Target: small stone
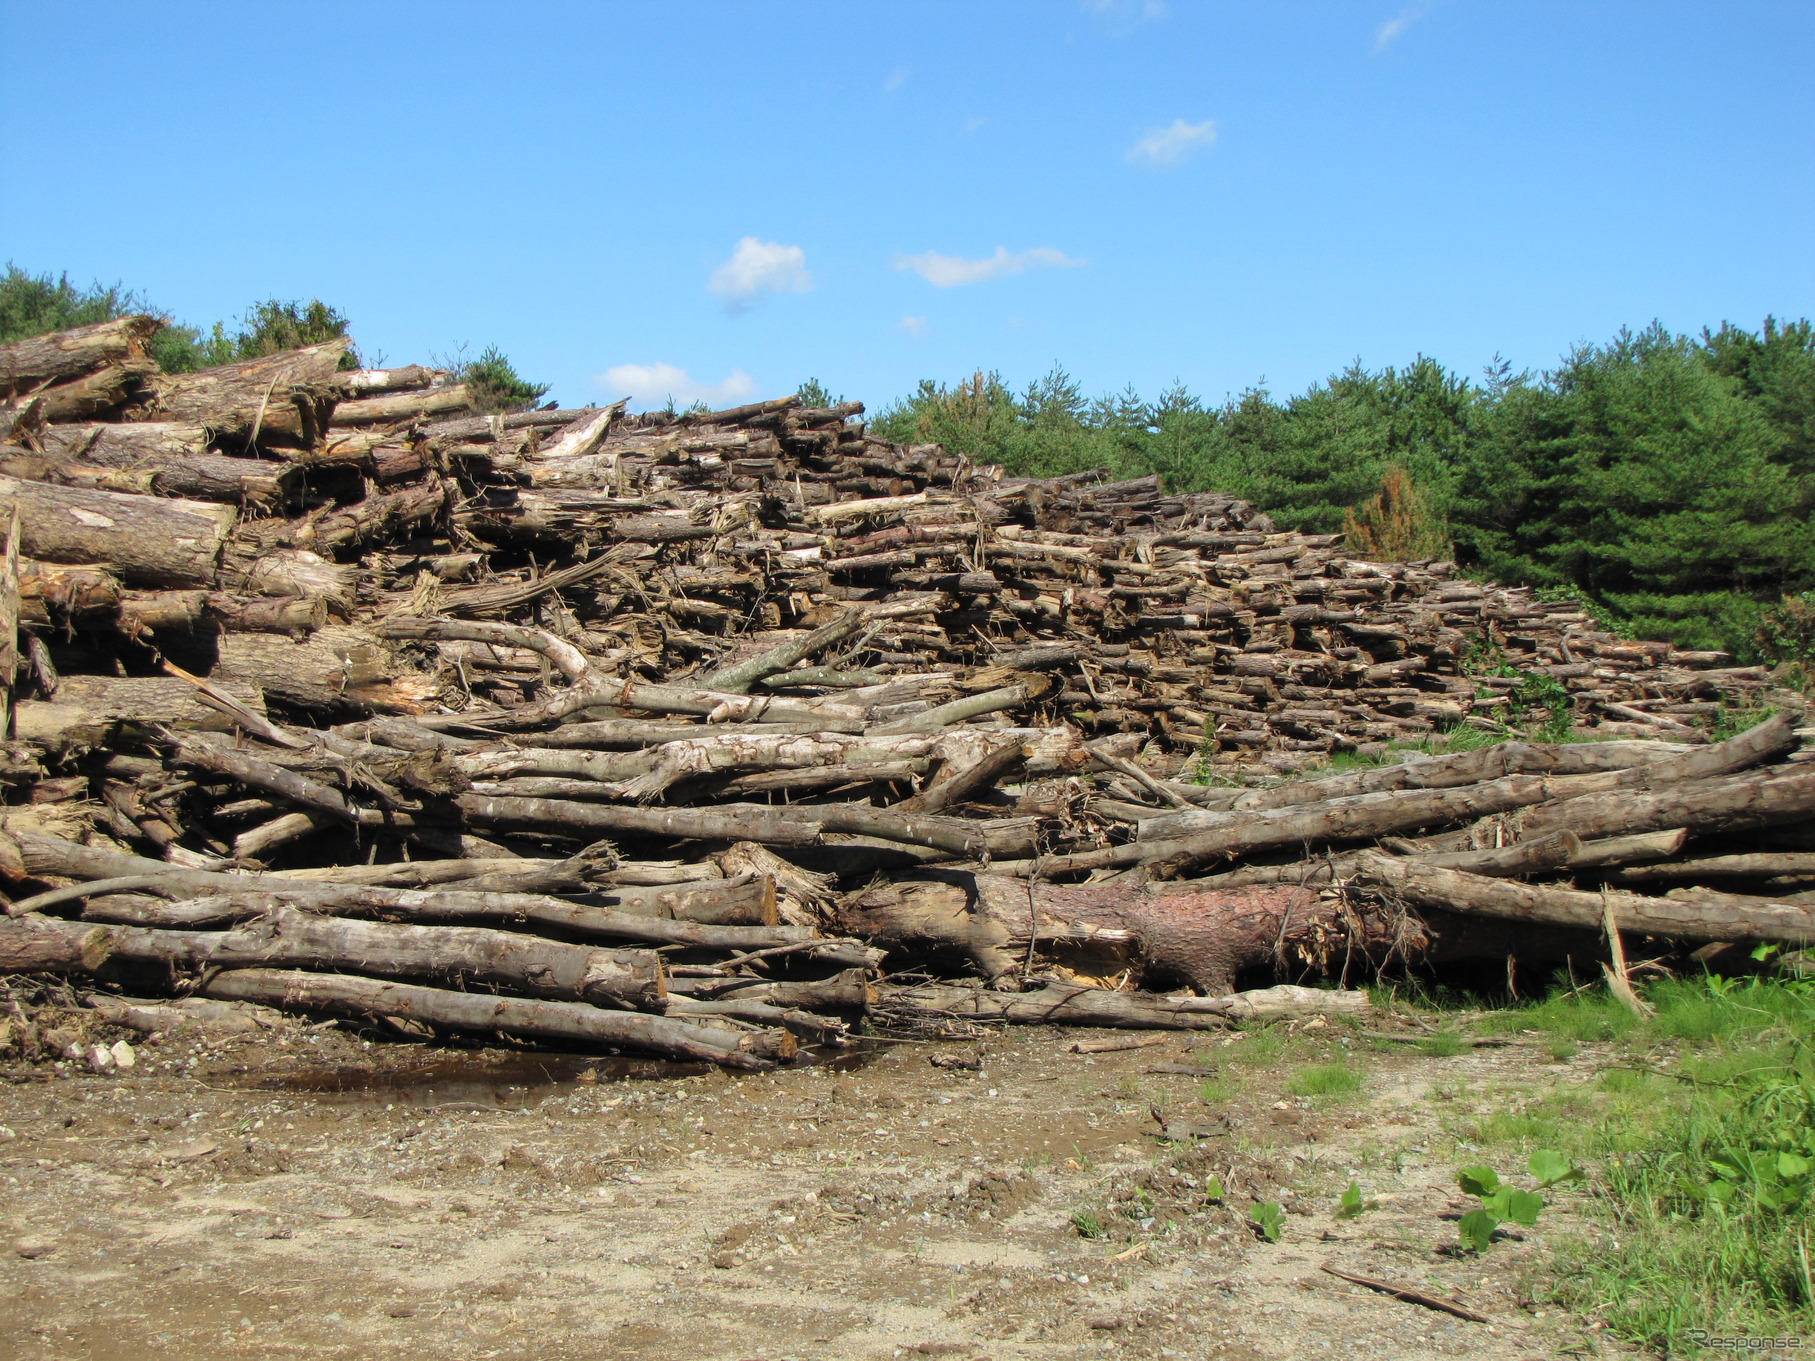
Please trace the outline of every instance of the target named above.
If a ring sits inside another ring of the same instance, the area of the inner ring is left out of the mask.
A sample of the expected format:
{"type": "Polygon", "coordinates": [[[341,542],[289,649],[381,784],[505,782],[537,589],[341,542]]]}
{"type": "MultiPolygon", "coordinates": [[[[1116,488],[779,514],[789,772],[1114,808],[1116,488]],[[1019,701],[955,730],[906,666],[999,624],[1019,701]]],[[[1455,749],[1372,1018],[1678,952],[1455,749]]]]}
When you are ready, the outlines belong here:
{"type": "Polygon", "coordinates": [[[136,1064],[136,1055],[132,1046],[124,1040],[115,1042],[109,1049],[114,1065],[122,1069],[130,1069],[136,1064]]]}
{"type": "Polygon", "coordinates": [[[88,1065],[93,1071],[100,1072],[113,1067],[114,1061],[111,1049],[97,1044],[89,1048],[86,1057],[88,1065]]]}
{"type": "Polygon", "coordinates": [[[36,1260],[50,1255],[54,1250],[54,1245],[44,1240],[28,1238],[22,1238],[14,1242],[14,1249],[18,1256],[30,1260],[36,1260]]]}

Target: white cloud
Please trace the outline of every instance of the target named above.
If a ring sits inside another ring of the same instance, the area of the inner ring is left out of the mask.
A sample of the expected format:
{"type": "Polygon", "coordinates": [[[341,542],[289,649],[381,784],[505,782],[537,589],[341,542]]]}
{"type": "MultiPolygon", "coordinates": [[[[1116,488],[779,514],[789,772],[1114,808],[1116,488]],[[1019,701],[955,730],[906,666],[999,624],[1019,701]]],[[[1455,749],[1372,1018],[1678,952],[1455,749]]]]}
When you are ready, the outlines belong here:
{"type": "Polygon", "coordinates": [[[812,277],[805,267],[805,255],[802,247],[762,241],[749,235],[740,240],[731,258],[715,270],[709,280],[709,289],[720,297],[728,312],[736,314],[749,310],[765,293],[788,292],[803,293],[812,290],[812,277]]]}
{"type": "Polygon", "coordinates": [[[1169,166],[1177,164],[1199,150],[1207,148],[1213,144],[1217,135],[1215,122],[1208,120],[1194,125],[1178,118],[1170,126],[1151,130],[1125,153],[1125,159],[1131,162],[1143,162],[1155,166],[1169,166]]]}
{"type": "Polygon", "coordinates": [[[1055,249],[1042,247],[1012,254],[999,246],[993,256],[974,260],[929,251],[915,256],[896,255],[893,262],[897,270],[911,270],[936,287],[943,288],[984,282],[1006,275],[1037,269],[1081,266],[1084,262],[1067,256],[1055,249]]]}
{"type": "Polygon", "coordinates": [[[917,340],[923,338],[930,330],[926,317],[915,315],[908,315],[903,317],[898,324],[898,328],[912,338],[917,340]]]}
{"type": "Polygon", "coordinates": [[[1081,0],[1081,8],[1105,19],[1121,23],[1135,23],[1157,21],[1166,17],[1169,11],[1163,0],[1081,0]]]}
{"type": "Polygon", "coordinates": [[[1373,51],[1378,54],[1389,48],[1415,23],[1424,17],[1429,8],[1428,0],[1408,5],[1395,16],[1381,24],[1375,32],[1373,51]]]}
{"type": "Polygon", "coordinates": [[[701,401],[716,409],[737,404],[755,395],[758,386],[752,376],[736,367],[724,380],[716,384],[696,381],[683,368],[668,363],[622,364],[608,369],[595,380],[608,394],[627,396],[641,407],[661,407],[671,400],[678,409],[701,401]]]}
{"type": "Polygon", "coordinates": [[[884,91],[888,93],[895,93],[904,87],[909,77],[909,72],[907,68],[897,68],[886,79],[883,86],[884,91]]]}

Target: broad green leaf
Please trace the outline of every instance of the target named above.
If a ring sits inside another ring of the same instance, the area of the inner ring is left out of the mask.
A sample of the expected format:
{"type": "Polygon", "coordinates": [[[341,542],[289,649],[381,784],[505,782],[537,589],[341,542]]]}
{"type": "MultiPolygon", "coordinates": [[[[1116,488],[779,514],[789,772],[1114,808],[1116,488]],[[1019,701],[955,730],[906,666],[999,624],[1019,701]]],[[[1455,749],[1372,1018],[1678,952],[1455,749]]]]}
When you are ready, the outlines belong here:
{"type": "Polygon", "coordinates": [[[1461,1239],[1464,1245],[1479,1253],[1486,1252],[1491,1244],[1493,1235],[1500,1222],[1493,1214],[1483,1208],[1466,1213],[1461,1219],[1458,1226],[1461,1239]]]}
{"type": "Polygon", "coordinates": [[[1777,1173],[1782,1179],[1789,1180],[1806,1175],[1810,1171],[1812,1164],[1809,1160],[1795,1153],[1785,1151],[1777,1155],[1777,1173]]]}
{"type": "Polygon", "coordinates": [[[1538,1150],[1532,1154],[1528,1162],[1528,1167],[1533,1177],[1537,1179],[1540,1189],[1565,1181],[1579,1179],[1585,1174],[1566,1156],[1552,1150],[1538,1150]]]}
{"type": "Polygon", "coordinates": [[[1342,1194],[1336,1217],[1340,1219],[1347,1219],[1356,1217],[1363,1213],[1367,1207],[1355,1181],[1352,1179],[1342,1194]]]}
{"type": "Polygon", "coordinates": [[[1211,1177],[1206,1180],[1204,1191],[1206,1202],[1221,1202],[1225,1197],[1225,1187],[1219,1179],[1211,1177]]]}
{"type": "Polygon", "coordinates": [[[1460,1169],[1458,1177],[1461,1188],[1468,1194],[1485,1197],[1493,1194],[1500,1186],[1499,1178],[1491,1168],[1485,1165],[1476,1165],[1460,1169]]]}
{"type": "Polygon", "coordinates": [[[1257,1205],[1252,1212],[1253,1223],[1265,1239],[1270,1242],[1278,1242],[1282,1236],[1284,1221],[1284,1214],[1281,1206],[1273,1201],[1257,1205]]]}
{"type": "Polygon", "coordinates": [[[1542,1197],[1532,1192],[1508,1188],[1509,1192],[1504,1217],[1529,1228],[1535,1224],[1546,1203],[1542,1197]]]}

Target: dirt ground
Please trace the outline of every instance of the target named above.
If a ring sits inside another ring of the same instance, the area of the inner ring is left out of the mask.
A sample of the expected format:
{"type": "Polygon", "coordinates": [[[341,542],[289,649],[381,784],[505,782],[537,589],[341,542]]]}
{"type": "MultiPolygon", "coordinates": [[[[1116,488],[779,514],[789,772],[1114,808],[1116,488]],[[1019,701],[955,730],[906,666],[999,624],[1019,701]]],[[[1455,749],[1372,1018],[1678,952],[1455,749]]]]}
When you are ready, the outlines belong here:
{"type": "Polygon", "coordinates": [[[1068,1046],[1109,1032],[1019,1028],[966,1044],[897,1044],[835,1064],[757,1075],[676,1072],[626,1079],[622,1062],[367,1042],[338,1027],[289,1024],[251,1036],[142,1046],[130,1072],[14,1066],[0,1080],[0,1355],[22,1361],[302,1356],[356,1360],[434,1356],[760,1361],[862,1358],[1254,1358],[1335,1356],[1529,1358],[1612,1353],[1617,1348],[1529,1298],[1547,1238],[1584,1229],[1564,1191],[1535,1228],[1477,1258],[1456,1251],[1458,1149],[1452,1141],[1456,1094],[1591,1080],[1592,1053],[1557,1062],[1541,1048],[1473,1049],[1451,1058],[1378,1047],[1333,1025],[1292,1036],[1167,1035],[1138,1050],[1082,1055],[1068,1046]],[[1495,1322],[1466,1322],[1349,1284],[1319,1270],[1325,1264],[1460,1299],[1495,1322]],[[1339,1053],[1366,1075],[1360,1092],[1326,1098],[1286,1095],[1301,1066],[1339,1053]],[[1247,1222],[1257,1200],[1287,1206],[1282,1241],[1263,1242],[1247,1222]],[[1332,1214],[1351,1176],[1382,1205],[1346,1222],[1332,1214]],[[1152,1109],[1206,1136],[1162,1143],[1152,1109]],[[1215,1073],[1149,1072],[1167,1063],[1215,1073]]]}

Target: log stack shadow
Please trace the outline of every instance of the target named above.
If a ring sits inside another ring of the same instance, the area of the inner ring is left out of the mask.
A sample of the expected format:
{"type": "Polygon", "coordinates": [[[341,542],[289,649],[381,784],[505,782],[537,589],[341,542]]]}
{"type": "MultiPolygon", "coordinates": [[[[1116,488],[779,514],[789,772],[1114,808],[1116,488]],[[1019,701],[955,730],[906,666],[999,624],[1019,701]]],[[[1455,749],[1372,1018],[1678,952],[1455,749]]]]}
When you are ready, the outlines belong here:
{"type": "Polygon", "coordinates": [[[344,372],[338,341],[193,374],[161,374],[143,354],[154,320],[131,318],[0,348],[0,530],[7,542],[0,596],[0,869],[12,907],[0,930],[0,969],[84,975],[114,989],[246,1002],[416,1027],[764,1067],[882,1020],[934,1034],[1003,1020],[1207,1028],[1237,1016],[1353,1003],[1239,985],[1322,977],[1351,985],[1392,964],[1595,956],[1606,927],[1678,942],[1802,942],[1815,932],[1815,778],[1789,710],[1716,742],[1716,730],[1781,699],[1760,667],[1611,635],[1571,602],[1463,579],[1451,562],[1371,563],[1345,556],[1336,538],[1284,532],[1240,499],[1091,474],[1028,480],[869,432],[858,403],[814,410],[788,398],[717,412],[629,414],[623,406],[479,413],[466,387],[427,367],[344,372]],[[1332,759],[1378,763],[1407,741],[1461,748],[1492,744],[1300,779],[1332,759]],[[1593,742],[1523,741],[1535,724],[1593,742]]]}

